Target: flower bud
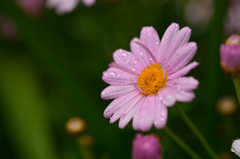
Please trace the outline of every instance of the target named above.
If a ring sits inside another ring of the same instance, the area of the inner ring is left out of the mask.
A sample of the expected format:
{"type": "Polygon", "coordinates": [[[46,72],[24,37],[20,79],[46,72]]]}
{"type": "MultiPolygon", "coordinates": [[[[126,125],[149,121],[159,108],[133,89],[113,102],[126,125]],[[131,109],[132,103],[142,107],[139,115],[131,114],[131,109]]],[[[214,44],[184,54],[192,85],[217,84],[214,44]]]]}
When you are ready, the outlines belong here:
{"type": "Polygon", "coordinates": [[[220,50],[220,64],[222,68],[225,73],[232,76],[236,76],[240,74],[240,36],[236,34],[234,34],[226,40],[226,43],[221,45],[220,50]]]}
{"type": "Polygon", "coordinates": [[[222,115],[227,116],[231,115],[236,111],[237,107],[237,103],[236,99],[230,96],[224,96],[220,98],[217,103],[217,111],[222,115]]]}
{"type": "Polygon", "coordinates": [[[240,157],[240,139],[235,140],[232,144],[232,146],[231,151],[235,153],[236,155],[240,157]]]}
{"type": "Polygon", "coordinates": [[[133,139],[132,155],[133,159],[162,159],[162,152],[160,143],[156,135],[149,134],[151,135],[144,136],[141,134],[136,134],[136,136],[134,140],[133,139]]]}
{"type": "Polygon", "coordinates": [[[66,124],[66,131],[71,135],[78,135],[82,133],[85,129],[86,128],[86,124],[84,120],[78,117],[72,117],[71,120],[70,118],[66,124]]]}
{"type": "Polygon", "coordinates": [[[92,136],[90,135],[84,135],[80,137],[80,141],[82,145],[86,147],[90,147],[94,144],[94,140],[92,136]]]}

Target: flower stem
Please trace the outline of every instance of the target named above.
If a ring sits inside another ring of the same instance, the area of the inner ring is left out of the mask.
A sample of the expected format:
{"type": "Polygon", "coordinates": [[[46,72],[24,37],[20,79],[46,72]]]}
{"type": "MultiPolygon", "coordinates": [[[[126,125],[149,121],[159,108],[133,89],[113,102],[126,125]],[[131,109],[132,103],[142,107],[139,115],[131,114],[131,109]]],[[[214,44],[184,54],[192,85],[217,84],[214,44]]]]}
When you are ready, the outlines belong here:
{"type": "Polygon", "coordinates": [[[167,134],[181,147],[183,148],[181,149],[184,149],[192,158],[197,159],[201,159],[201,157],[200,157],[187,145],[174,133],[171,129],[166,126],[165,127],[164,129],[167,134]]]}
{"type": "Polygon", "coordinates": [[[239,75],[236,77],[231,78],[233,79],[233,83],[234,83],[237,95],[239,103],[240,106],[240,75],[239,75]]]}
{"type": "Polygon", "coordinates": [[[200,132],[192,122],[181,108],[176,104],[175,107],[178,111],[181,116],[188,126],[197,137],[201,143],[208,152],[211,157],[215,159],[219,159],[219,158],[209,145],[206,140],[200,132]]]}

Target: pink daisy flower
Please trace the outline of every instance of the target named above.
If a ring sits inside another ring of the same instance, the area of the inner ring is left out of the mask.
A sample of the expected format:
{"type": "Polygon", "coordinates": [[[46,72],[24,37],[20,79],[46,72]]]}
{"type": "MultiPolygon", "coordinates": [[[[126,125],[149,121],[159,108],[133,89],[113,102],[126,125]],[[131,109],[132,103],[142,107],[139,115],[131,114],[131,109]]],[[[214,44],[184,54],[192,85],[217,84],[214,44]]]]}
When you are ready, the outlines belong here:
{"type": "Polygon", "coordinates": [[[158,129],[164,128],[166,124],[168,114],[167,109],[168,106],[173,106],[176,101],[187,102],[192,101],[195,96],[193,90],[197,88],[199,82],[192,77],[182,77],[199,64],[197,62],[193,62],[185,66],[193,57],[196,54],[197,46],[195,42],[188,42],[191,32],[191,28],[185,27],[179,30],[179,24],[173,23],[168,28],[164,34],[161,43],[156,30],[152,27],[143,27],[140,35],[140,39],[135,38],[130,42],[131,52],[120,49],[116,50],[113,54],[113,58],[115,62],[111,63],[109,69],[103,73],[103,80],[110,85],[101,92],[101,99],[114,99],[104,111],[104,117],[109,118],[110,116],[110,123],[112,123],[119,119],[119,127],[124,128],[133,117],[133,127],[135,130],[148,131],[154,125],[158,129]]]}

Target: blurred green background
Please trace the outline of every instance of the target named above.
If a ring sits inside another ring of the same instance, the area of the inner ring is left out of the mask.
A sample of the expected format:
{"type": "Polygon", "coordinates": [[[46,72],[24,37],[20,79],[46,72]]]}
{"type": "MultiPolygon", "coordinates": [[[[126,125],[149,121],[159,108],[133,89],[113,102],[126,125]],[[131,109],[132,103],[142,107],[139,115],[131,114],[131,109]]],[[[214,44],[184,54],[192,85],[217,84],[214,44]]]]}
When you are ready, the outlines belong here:
{"type": "MultiPolygon", "coordinates": [[[[226,95],[236,97],[234,86],[230,77],[226,76],[221,69],[219,63],[219,47],[233,32],[237,33],[237,29],[225,27],[231,23],[226,20],[233,1],[227,0],[147,0],[99,0],[91,7],[86,7],[81,2],[73,12],[61,16],[57,15],[54,9],[47,9],[44,5],[40,14],[34,16],[21,9],[15,0],[1,0],[0,5],[1,34],[0,41],[0,159],[87,159],[79,143],[79,138],[68,135],[65,129],[66,122],[72,117],[77,116],[82,118],[87,122],[87,127],[84,133],[93,136],[94,144],[86,149],[95,159],[123,159],[131,158],[131,149],[132,141],[137,132],[133,130],[131,121],[123,130],[118,128],[118,122],[109,125],[109,119],[103,118],[103,111],[111,101],[105,101],[100,98],[100,92],[108,85],[101,80],[102,72],[108,68],[108,64],[112,62],[112,53],[119,48],[130,50],[130,42],[133,37],[139,37],[142,26],[153,26],[161,37],[168,26],[173,22],[179,23],[180,27],[189,26],[193,30],[190,40],[198,43],[198,51],[193,60],[201,63],[198,67],[190,72],[187,76],[193,76],[201,82],[195,92],[196,96],[193,102],[179,104],[196,125],[206,138],[214,150],[225,159],[238,157],[229,151],[233,140],[240,137],[240,129],[239,124],[240,118],[238,110],[229,116],[222,115],[216,109],[216,104],[219,98],[226,95]],[[10,22],[13,27],[13,33],[9,36],[3,28],[4,21],[10,22]]],[[[175,108],[168,108],[169,112],[167,125],[187,143],[194,150],[205,159],[210,158],[205,150],[180,117],[175,108]]],[[[180,158],[192,158],[179,147],[164,131],[153,128],[150,132],[158,133],[161,137],[161,142],[165,159],[180,158]]]]}

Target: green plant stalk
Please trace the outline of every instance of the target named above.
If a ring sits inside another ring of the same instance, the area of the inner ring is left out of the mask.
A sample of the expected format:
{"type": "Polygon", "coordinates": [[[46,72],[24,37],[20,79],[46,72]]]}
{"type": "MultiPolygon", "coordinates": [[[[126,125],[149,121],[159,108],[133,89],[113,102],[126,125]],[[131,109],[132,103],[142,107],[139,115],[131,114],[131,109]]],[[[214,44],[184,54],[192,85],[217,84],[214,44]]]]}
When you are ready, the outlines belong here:
{"type": "Polygon", "coordinates": [[[203,136],[200,132],[192,122],[181,108],[176,104],[175,107],[181,116],[188,126],[197,137],[203,146],[207,151],[211,157],[215,159],[219,159],[219,158],[209,145],[205,138],[203,136]]]}
{"type": "Polygon", "coordinates": [[[234,77],[232,78],[233,80],[234,85],[236,90],[237,96],[239,103],[240,106],[240,75],[236,76],[238,77],[234,77]]]}
{"type": "Polygon", "coordinates": [[[186,144],[169,128],[168,128],[166,125],[164,129],[165,131],[178,145],[183,149],[194,159],[201,159],[201,157],[200,157],[186,144]]]}

